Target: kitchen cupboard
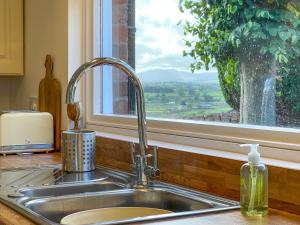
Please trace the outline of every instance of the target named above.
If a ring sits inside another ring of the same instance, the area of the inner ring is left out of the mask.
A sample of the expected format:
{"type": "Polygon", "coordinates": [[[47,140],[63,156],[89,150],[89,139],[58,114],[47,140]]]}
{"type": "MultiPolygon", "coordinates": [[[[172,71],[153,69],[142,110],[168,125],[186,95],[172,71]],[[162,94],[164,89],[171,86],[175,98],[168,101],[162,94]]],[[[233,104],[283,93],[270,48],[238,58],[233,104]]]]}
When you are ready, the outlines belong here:
{"type": "Polygon", "coordinates": [[[23,75],[24,67],[23,51],[24,47],[23,40],[23,0],[0,0],[0,75],[23,75]]]}

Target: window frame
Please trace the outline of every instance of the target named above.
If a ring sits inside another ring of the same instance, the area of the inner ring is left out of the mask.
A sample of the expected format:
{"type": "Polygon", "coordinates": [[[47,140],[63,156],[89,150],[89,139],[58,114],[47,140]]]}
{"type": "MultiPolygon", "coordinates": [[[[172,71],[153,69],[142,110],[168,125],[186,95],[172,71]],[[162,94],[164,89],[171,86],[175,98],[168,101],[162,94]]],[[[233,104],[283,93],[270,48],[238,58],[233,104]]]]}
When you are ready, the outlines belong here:
{"type": "MultiPolygon", "coordinates": [[[[300,146],[300,129],[237,124],[218,122],[183,120],[164,119],[152,118],[147,118],[147,135],[149,140],[173,144],[177,144],[195,147],[201,149],[210,149],[244,154],[248,151],[240,148],[239,145],[245,143],[257,143],[261,145],[261,155],[264,157],[296,162],[300,162],[299,156],[300,146]]],[[[83,82],[83,86],[82,99],[85,112],[84,123],[85,127],[99,132],[105,132],[114,134],[127,136],[132,138],[137,137],[137,121],[134,116],[116,115],[93,115],[93,76],[86,76],[85,82],[83,82]]],[[[92,27],[94,26],[93,17],[93,4],[95,0],[90,0],[85,2],[90,7],[85,7],[87,18],[86,26],[91,28],[87,29],[86,38],[84,38],[86,49],[85,55],[87,60],[93,58],[93,40],[94,35],[92,27]]],[[[97,0],[100,1],[107,1],[105,0],[97,0]]]]}

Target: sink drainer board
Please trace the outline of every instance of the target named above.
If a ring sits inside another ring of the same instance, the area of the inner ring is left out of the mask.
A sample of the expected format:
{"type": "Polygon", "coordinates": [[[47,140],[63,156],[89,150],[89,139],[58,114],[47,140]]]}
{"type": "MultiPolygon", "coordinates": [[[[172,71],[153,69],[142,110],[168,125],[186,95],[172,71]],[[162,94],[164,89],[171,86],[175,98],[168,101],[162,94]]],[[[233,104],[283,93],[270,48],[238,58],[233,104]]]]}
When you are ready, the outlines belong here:
{"type": "MultiPolygon", "coordinates": [[[[153,217],[161,218],[179,216],[210,211],[217,211],[232,208],[237,208],[237,204],[229,201],[227,205],[222,201],[211,201],[210,199],[206,199],[199,196],[179,193],[175,191],[161,188],[152,188],[150,189],[131,189],[111,191],[75,195],[52,197],[41,198],[24,202],[24,206],[39,215],[54,223],[60,223],[61,219],[71,214],[87,210],[103,208],[122,207],[142,207],[153,208],[171,211],[172,213],[153,217]]],[[[143,220],[141,217],[137,220],[143,220]]]]}
{"type": "Polygon", "coordinates": [[[87,193],[103,191],[107,191],[121,189],[125,188],[126,186],[120,183],[108,182],[104,181],[104,182],[97,183],[81,184],[73,185],[75,184],[65,185],[58,185],[55,187],[32,188],[28,188],[19,190],[19,192],[25,196],[30,197],[49,197],[60,196],[78,194],[83,193],[87,193]]]}

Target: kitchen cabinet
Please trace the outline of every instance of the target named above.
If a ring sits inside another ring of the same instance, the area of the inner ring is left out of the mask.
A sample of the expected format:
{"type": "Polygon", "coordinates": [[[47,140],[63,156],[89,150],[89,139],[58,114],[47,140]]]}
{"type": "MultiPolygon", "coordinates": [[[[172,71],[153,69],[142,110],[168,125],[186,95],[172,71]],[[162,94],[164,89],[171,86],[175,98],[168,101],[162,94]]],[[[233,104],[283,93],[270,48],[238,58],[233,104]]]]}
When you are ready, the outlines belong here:
{"type": "Polygon", "coordinates": [[[0,75],[23,75],[24,68],[23,51],[24,46],[23,45],[23,0],[0,0],[0,75]]]}

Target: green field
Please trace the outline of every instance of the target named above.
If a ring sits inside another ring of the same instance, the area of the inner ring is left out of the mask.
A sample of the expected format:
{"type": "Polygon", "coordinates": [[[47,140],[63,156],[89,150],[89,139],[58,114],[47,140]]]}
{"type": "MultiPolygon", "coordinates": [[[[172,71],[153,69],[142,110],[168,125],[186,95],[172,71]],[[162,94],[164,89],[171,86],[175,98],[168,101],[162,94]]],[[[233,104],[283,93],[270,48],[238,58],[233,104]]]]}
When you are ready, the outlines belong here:
{"type": "Polygon", "coordinates": [[[143,84],[145,94],[146,106],[146,112],[148,117],[153,117],[181,119],[192,119],[200,116],[218,113],[228,112],[228,111],[232,110],[228,104],[225,101],[220,88],[218,84],[199,84],[175,82],[162,83],[156,82],[158,83],[149,83],[143,84]]]}

